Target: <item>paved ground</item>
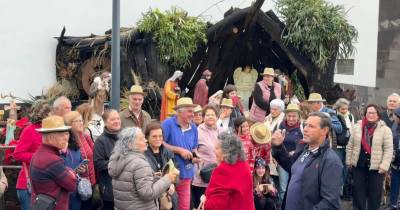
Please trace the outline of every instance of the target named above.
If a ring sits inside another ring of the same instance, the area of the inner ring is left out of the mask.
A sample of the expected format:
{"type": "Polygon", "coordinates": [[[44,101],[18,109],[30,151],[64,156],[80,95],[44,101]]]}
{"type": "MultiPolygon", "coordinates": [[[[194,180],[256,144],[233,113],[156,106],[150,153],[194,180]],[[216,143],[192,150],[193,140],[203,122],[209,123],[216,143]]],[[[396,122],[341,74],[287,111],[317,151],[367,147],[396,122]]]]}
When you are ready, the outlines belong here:
{"type": "MultiPolygon", "coordinates": [[[[341,210],[353,210],[352,203],[353,202],[343,201],[342,200],[341,206],[341,210]]],[[[388,207],[385,206],[381,206],[380,210],[384,210],[388,207]]]]}

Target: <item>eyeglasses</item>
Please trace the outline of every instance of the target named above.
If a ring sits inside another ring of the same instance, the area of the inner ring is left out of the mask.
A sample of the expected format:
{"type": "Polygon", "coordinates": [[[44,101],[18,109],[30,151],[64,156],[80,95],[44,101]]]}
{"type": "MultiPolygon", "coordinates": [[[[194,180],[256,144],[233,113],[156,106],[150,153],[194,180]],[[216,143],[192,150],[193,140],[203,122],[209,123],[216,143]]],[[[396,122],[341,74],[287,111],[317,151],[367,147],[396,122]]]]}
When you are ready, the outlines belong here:
{"type": "Polygon", "coordinates": [[[370,115],[374,115],[378,113],[376,112],[367,112],[366,114],[370,115]]]}

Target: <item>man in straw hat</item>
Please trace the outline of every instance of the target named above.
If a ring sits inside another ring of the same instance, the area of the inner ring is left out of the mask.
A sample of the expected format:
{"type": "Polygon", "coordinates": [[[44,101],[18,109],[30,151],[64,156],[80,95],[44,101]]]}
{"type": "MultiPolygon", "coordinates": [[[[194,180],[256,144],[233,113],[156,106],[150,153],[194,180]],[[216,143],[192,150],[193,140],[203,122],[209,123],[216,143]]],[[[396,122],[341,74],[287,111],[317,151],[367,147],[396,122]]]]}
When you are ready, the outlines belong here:
{"type": "Polygon", "coordinates": [[[324,106],[324,102],[326,102],[326,100],[322,98],[321,94],[317,93],[311,93],[307,101],[310,105],[312,111],[315,112],[321,112],[326,114],[331,120],[331,128],[333,132],[330,132],[330,139],[331,139],[330,143],[331,147],[336,149],[337,146],[336,135],[337,134],[342,132],[342,126],[335,111],[324,106]]]}
{"type": "Polygon", "coordinates": [[[270,68],[265,68],[263,74],[263,80],[257,83],[254,88],[253,95],[253,102],[250,111],[250,118],[255,121],[259,122],[263,122],[265,118],[269,113],[270,109],[269,104],[272,100],[277,98],[280,99],[282,95],[281,88],[281,84],[274,82],[274,75],[275,77],[274,69],[270,68]]]}
{"type": "Polygon", "coordinates": [[[32,206],[38,205],[40,200],[41,195],[46,195],[56,199],[56,205],[54,209],[61,210],[68,210],[69,200],[69,192],[73,192],[76,190],[77,180],[77,176],[75,172],[65,165],[64,161],[60,156],[60,151],[65,150],[68,144],[70,126],[65,126],[63,118],[59,116],[51,116],[42,120],[42,127],[36,130],[42,134],[42,143],[32,157],[30,175],[33,200],[32,206]]]}
{"type": "Polygon", "coordinates": [[[207,69],[202,73],[202,77],[201,78],[197,83],[195,87],[193,99],[195,103],[203,107],[208,104],[208,87],[207,83],[210,81],[212,73],[211,71],[207,69]]]}
{"type": "Polygon", "coordinates": [[[175,107],[176,103],[179,98],[180,94],[180,89],[178,85],[178,84],[181,79],[183,74],[181,71],[178,70],[174,72],[173,76],[166,81],[164,87],[162,96],[162,100],[160,116],[160,121],[162,121],[172,115],[173,111],[174,106],[175,107]]]}
{"type": "Polygon", "coordinates": [[[300,210],[319,209],[340,210],[341,175],[343,167],[341,161],[337,155],[329,146],[329,141],[327,138],[331,125],[331,120],[327,115],[320,112],[312,112],[306,120],[304,131],[304,139],[305,147],[299,147],[291,156],[283,144],[285,137],[285,132],[278,130],[272,135],[273,156],[284,169],[291,172],[291,176],[286,193],[286,200],[284,201],[285,209],[289,210],[293,209],[300,210]]]}
{"type": "Polygon", "coordinates": [[[133,85],[130,90],[129,95],[129,107],[121,112],[118,114],[120,114],[122,129],[126,127],[137,127],[141,128],[143,132],[148,124],[151,122],[151,117],[146,111],[142,110],[142,106],[144,99],[145,94],[143,91],[142,87],[138,85],[133,85]]]}
{"type": "Polygon", "coordinates": [[[221,112],[218,120],[217,121],[217,125],[221,130],[222,131],[229,131],[230,129],[234,130],[234,125],[232,117],[231,119],[231,114],[234,108],[232,99],[223,98],[221,102],[220,107],[221,112]]]}
{"type": "Polygon", "coordinates": [[[182,97],[177,101],[177,105],[175,107],[176,115],[165,120],[162,123],[164,139],[164,146],[173,152],[178,163],[180,174],[180,178],[179,183],[176,189],[179,199],[178,210],[189,210],[190,206],[190,189],[191,181],[195,173],[193,164],[199,162],[198,158],[193,157],[193,153],[195,152],[198,145],[198,134],[196,125],[192,122],[194,115],[194,109],[196,105],[192,103],[192,99],[187,97],[182,97]]]}

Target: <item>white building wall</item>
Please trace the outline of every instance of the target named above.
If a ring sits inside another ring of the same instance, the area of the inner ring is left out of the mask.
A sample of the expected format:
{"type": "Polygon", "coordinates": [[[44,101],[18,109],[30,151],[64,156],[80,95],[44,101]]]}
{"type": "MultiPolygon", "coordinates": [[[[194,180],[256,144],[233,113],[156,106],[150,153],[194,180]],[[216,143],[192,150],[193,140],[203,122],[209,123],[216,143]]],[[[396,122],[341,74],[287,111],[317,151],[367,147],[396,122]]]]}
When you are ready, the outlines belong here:
{"type": "Polygon", "coordinates": [[[376,83],[376,71],[377,51],[378,29],[379,7],[379,0],[370,0],[366,1],[358,0],[331,0],[329,1],[335,4],[340,4],[344,5],[346,10],[348,10],[348,20],[354,25],[358,31],[358,39],[355,44],[356,52],[354,56],[354,75],[345,75],[335,74],[334,81],[338,83],[371,87],[375,87],[376,83]]]}
{"type": "MultiPolygon", "coordinates": [[[[66,36],[85,36],[91,34],[103,34],[106,30],[110,29],[112,24],[111,20],[112,0],[71,0],[67,1],[53,0],[27,1],[15,0],[0,0],[0,41],[0,94],[6,94],[11,93],[16,96],[25,98],[29,95],[39,95],[45,89],[55,83],[55,53],[57,42],[53,37],[59,36],[63,26],[67,27],[66,36]]],[[[336,3],[346,4],[346,8],[351,8],[349,15],[350,20],[354,23],[359,31],[359,42],[355,44],[357,48],[354,76],[336,75],[334,80],[343,83],[375,86],[376,51],[378,8],[378,0],[370,0],[366,3],[359,0],[330,0],[336,3]]],[[[191,15],[196,16],[207,10],[201,16],[206,20],[215,22],[223,18],[223,13],[231,7],[246,7],[250,5],[251,0],[226,0],[214,5],[218,0],[183,0],[151,1],[121,0],[121,27],[133,27],[143,12],[147,11],[150,7],[165,10],[175,5],[186,10],[191,15]]],[[[262,8],[265,12],[273,7],[273,1],[266,1],[262,8]]]]}

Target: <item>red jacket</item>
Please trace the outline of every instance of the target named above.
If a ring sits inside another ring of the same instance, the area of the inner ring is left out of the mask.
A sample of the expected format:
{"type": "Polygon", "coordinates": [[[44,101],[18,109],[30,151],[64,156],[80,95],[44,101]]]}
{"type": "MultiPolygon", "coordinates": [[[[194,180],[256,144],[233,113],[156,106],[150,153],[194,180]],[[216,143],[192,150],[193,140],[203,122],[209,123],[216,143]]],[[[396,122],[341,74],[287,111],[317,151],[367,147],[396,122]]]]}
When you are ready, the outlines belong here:
{"type": "Polygon", "coordinates": [[[83,159],[87,159],[89,160],[88,169],[89,169],[88,173],[86,173],[84,177],[89,177],[89,179],[92,185],[95,185],[96,183],[95,172],[93,158],[94,144],[90,136],[86,134],[82,134],[84,135],[80,135],[79,138],[81,141],[80,146],[81,144],[80,150],[82,158],[83,159]]]}
{"type": "MultiPolygon", "coordinates": [[[[41,123],[36,123],[38,124],[32,124],[23,129],[22,133],[21,134],[19,142],[14,151],[13,155],[14,159],[21,162],[26,164],[27,168],[29,168],[31,159],[33,155],[37,150],[41,144],[42,140],[42,135],[34,129],[42,128],[41,127],[41,123]]],[[[16,189],[27,189],[27,183],[26,176],[24,168],[22,168],[19,174],[17,182],[16,189]]],[[[29,170],[28,173],[26,174],[29,174],[29,170]]]]}
{"type": "Polygon", "coordinates": [[[201,105],[199,106],[203,107],[208,104],[208,87],[205,79],[200,79],[197,83],[195,87],[193,99],[193,103],[196,104],[201,105]]]}
{"type": "Polygon", "coordinates": [[[235,164],[229,164],[223,161],[213,172],[211,178],[209,185],[206,191],[206,197],[205,210],[254,210],[255,208],[254,203],[252,178],[249,166],[246,162],[238,160],[235,164]]]}

